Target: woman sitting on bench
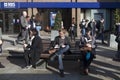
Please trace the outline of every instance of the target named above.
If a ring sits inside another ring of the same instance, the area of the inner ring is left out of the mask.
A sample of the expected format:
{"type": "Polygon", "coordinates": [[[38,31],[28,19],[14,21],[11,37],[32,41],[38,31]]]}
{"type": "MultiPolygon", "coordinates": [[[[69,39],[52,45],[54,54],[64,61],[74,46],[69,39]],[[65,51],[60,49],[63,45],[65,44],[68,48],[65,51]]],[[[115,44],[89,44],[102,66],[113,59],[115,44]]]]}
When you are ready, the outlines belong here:
{"type": "Polygon", "coordinates": [[[80,44],[80,49],[83,54],[83,64],[84,74],[88,75],[88,68],[90,65],[93,59],[94,53],[93,55],[92,42],[92,38],[90,34],[90,31],[87,31],[86,34],[86,36],[82,37],[84,39],[81,39],[80,43],[82,43],[82,47],[80,44]]]}
{"type": "Polygon", "coordinates": [[[87,75],[88,75],[88,69],[93,59],[92,49],[91,44],[86,44],[86,46],[82,48],[79,49],[83,52],[83,64],[84,74],[87,75]]]}

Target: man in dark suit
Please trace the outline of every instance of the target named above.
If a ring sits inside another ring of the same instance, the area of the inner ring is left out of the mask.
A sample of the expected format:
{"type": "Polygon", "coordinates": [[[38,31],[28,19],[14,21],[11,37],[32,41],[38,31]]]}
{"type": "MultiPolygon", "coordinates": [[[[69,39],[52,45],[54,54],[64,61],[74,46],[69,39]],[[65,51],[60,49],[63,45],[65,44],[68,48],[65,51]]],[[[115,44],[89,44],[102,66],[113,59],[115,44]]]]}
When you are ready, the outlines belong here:
{"type": "Polygon", "coordinates": [[[31,40],[29,44],[24,44],[25,54],[24,52],[26,64],[26,68],[28,68],[28,69],[32,67],[35,68],[36,68],[36,63],[40,58],[40,54],[41,54],[43,49],[42,40],[38,35],[38,33],[36,29],[32,29],[31,31],[30,29],[31,36],[31,40]],[[30,62],[30,63],[29,64],[29,62],[30,62]]]}

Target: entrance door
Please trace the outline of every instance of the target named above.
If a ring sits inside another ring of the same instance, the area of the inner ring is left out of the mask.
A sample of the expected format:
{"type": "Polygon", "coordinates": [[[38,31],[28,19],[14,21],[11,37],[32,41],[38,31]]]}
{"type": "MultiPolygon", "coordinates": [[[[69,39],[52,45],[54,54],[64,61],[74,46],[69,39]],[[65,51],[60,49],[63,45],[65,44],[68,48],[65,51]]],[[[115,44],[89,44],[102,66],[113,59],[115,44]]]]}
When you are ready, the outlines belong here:
{"type": "Polygon", "coordinates": [[[7,34],[13,33],[13,14],[11,13],[5,13],[5,33],[9,33],[7,34]]]}
{"type": "Polygon", "coordinates": [[[11,34],[15,33],[19,33],[20,29],[19,21],[20,23],[19,18],[19,13],[14,13],[6,12],[5,15],[5,27],[4,25],[5,29],[5,33],[11,34]]]}
{"type": "Polygon", "coordinates": [[[3,34],[4,30],[5,22],[4,19],[4,14],[2,13],[0,13],[0,27],[3,34]]]}

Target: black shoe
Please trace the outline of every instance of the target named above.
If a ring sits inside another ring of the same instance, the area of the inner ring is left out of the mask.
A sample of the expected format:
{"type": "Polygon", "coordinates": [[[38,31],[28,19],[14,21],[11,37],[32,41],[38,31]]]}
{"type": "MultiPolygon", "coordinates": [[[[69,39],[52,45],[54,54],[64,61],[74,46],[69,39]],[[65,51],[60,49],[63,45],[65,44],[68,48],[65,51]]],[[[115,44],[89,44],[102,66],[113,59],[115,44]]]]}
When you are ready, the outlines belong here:
{"type": "Polygon", "coordinates": [[[85,69],[83,73],[85,74],[83,75],[88,75],[88,71],[86,70],[85,69]]]}
{"type": "Polygon", "coordinates": [[[64,70],[60,70],[60,77],[65,77],[64,74],[64,70]]]}
{"type": "Polygon", "coordinates": [[[37,66],[33,65],[32,68],[36,69],[36,67],[37,66]]]}
{"type": "Polygon", "coordinates": [[[94,60],[96,57],[95,53],[93,56],[94,60]]]}
{"type": "Polygon", "coordinates": [[[20,43],[19,42],[18,40],[19,39],[15,40],[16,44],[20,43]]]}

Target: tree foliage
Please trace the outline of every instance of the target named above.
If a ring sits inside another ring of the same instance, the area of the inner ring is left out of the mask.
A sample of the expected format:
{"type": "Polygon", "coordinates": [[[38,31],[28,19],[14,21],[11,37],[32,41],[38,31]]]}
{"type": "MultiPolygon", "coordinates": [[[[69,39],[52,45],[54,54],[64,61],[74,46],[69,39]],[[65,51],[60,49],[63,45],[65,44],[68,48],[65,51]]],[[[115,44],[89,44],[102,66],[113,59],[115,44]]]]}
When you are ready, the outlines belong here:
{"type": "Polygon", "coordinates": [[[55,22],[54,25],[53,30],[60,30],[61,28],[62,16],[60,12],[61,11],[58,11],[55,18],[55,22]]]}
{"type": "Polygon", "coordinates": [[[120,9],[118,8],[116,8],[114,12],[114,15],[115,23],[120,23],[120,9]]]}

